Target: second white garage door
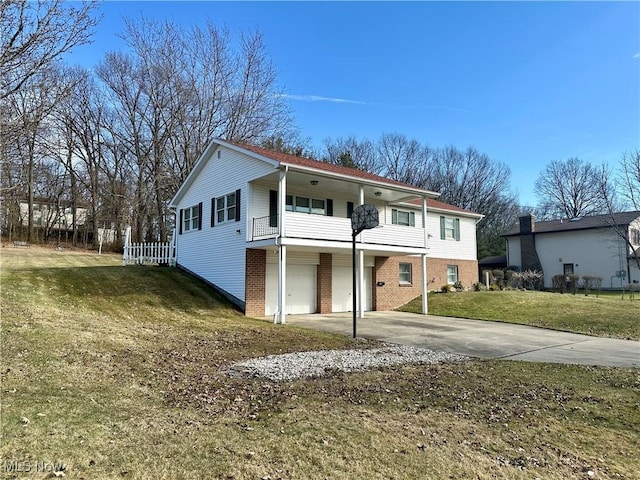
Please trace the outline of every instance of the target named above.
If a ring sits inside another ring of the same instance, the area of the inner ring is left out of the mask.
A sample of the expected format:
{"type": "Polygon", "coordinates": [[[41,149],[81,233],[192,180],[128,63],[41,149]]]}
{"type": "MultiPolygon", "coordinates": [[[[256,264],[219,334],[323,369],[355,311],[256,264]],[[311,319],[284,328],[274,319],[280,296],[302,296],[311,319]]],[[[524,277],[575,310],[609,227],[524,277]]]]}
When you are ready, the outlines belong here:
{"type": "MultiPolygon", "coordinates": [[[[332,312],[343,312],[352,311],[352,267],[338,266],[334,264],[332,268],[332,312]]],[[[371,292],[372,272],[373,268],[369,267],[364,267],[364,302],[365,310],[369,311],[372,310],[372,297],[371,292]]]]}
{"type": "MultiPolygon", "coordinates": [[[[316,312],[316,265],[303,264],[305,265],[287,264],[286,291],[286,314],[303,314],[316,312]]],[[[278,304],[278,264],[267,263],[266,270],[265,315],[270,316],[276,313],[278,304]]]]}

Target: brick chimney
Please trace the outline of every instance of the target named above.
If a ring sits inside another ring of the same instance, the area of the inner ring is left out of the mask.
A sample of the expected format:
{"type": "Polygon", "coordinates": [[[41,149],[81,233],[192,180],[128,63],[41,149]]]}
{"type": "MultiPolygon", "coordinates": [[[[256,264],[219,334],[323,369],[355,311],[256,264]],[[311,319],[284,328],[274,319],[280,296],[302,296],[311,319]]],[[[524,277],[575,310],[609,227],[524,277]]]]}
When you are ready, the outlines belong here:
{"type": "Polygon", "coordinates": [[[520,231],[521,263],[521,270],[537,270],[543,272],[542,267],[537,253],[535,241],[535,220],[533,215],[529,214],[529,215],[519,217],[520,231]]]}
{"type": "Polygon", "coordinates": [[[527,234],[535,232],[535,220],[534,215],[530,214],[528,215],[519,217],[520,231],[521,234],[527,234]]]}

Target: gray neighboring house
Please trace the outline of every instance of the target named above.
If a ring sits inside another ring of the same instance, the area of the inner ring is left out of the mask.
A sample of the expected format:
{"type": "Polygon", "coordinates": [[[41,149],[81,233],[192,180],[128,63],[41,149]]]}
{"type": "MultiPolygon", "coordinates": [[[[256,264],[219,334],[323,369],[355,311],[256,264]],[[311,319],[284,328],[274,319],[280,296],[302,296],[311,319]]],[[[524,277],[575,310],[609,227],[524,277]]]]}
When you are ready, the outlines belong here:
{"type": "Polygon", "coordinates": [[[640,210],[606,215],[599,215],[569,219],[536,222],[532,215],[520,217],[519,222],[502,236],[507,240],[507,263],[524,269],[539,270],[544,273],[544,288],[551,288],[553,276],[560,274],[594,275],[602,277],[604,288],[620,288],[627,285],[640,283],[640,269],[636,260],[640,252],[640,210]]]}

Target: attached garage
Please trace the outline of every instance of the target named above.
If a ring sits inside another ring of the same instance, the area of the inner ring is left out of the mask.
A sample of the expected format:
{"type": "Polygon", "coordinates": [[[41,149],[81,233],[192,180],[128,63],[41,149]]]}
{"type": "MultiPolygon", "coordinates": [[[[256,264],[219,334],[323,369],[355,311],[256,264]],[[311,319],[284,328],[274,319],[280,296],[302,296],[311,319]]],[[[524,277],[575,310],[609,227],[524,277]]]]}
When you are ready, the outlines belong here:
{"type": "MultiPolygon", "coordinates": [[[[286,314],[300,314],[315,313],[317,306],[316,298],[317,268],[319,261],[319,254],[309,253],[289,252],[287,256],[286,295],[286,314]]],[[[277,312],[278,304],[278,254],[269,253],[267,257],[265,295],[265,315],[270,316],[277,312]]]]}
{"type": "MultiPolygon", "coordinates": [[[[350,256],[333,255],[332,264],[332,312],[345,312],[352,311],[353,307],[352,287],[352,260],[350,256]]],[[[365,257],[364,270],[364,308],[368,311],[372,310],[372,287],[373,269],[375,262],[375,257],[365,257]]]]}

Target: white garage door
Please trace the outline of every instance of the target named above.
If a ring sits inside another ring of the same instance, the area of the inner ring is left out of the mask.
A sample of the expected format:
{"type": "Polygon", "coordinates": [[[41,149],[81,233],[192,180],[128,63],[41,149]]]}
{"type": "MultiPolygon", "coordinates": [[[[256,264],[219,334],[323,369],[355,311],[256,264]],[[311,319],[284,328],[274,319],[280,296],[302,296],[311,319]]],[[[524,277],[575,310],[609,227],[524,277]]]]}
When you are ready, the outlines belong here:
{"type": "MultiPolygon", "coordinates": [[[[345,312],[352,311],[353,300],[352,297],[352,267],[338,266],[334,264],[332,268],[332,312],[345,312]]],[[[369,311],[372,310],[372,294],[371,296],[372,271],[372,267],[364,267],[364,302],[365,310],[369,311]]]]}
{"type": "MultiPolygon", "coordinates": [[[[303,314],[316,312],[316,265],[297,265],[287,264],[286,289],[286,314],[303,314]]],[[[267,264],[266,279],[266,289],[265,296],[266,300],[265,311],[265,315],[270,316],[276,313],[278,304],[278,264],[267,264]]]]}

